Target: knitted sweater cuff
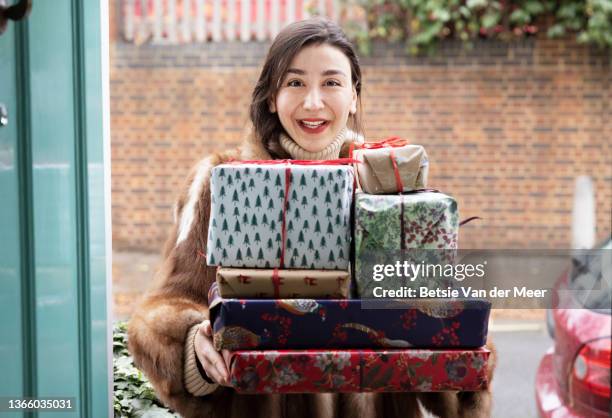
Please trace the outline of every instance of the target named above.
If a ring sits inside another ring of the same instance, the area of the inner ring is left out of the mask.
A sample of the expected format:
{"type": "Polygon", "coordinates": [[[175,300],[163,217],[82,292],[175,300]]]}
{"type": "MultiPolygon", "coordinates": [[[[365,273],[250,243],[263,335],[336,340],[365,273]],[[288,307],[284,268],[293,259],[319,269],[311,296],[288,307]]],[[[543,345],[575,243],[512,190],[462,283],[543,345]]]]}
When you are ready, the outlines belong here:
{"type": "Polygon", "coordinates": [[[195,352],[195,337],[199,329],[201,324],[195,324],[189,331],[185,342],[184,351],[185,358],[184,365],[184,382],[186,390],[194,396],[202,396],[207,395],[215,391],[219,385],[215,383],[210,383],[206,380],[204,378],[198,369],[196,353],[195,352]]]}

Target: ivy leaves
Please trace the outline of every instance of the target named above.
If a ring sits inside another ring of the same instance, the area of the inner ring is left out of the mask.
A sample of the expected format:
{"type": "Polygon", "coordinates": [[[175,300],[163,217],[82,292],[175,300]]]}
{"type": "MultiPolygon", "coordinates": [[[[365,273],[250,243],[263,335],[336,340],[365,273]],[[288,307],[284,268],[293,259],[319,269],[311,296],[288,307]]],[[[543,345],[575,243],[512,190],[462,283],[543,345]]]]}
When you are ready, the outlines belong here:
{"type": "Polygon", "coordinates": [[[362,54],[370,55],[372,39],[380,39],[405,42],[409,54],[434,53],[437,45],[443,39],[460,39],[470,48],[475,38],[496,38],[507,40],[529,36],[544,31],[550,39],[574,33],[578,42],[595,44],[601,47],[612,47],[612,0],[565,0],[561,1],[543,0],[493,1],[481,0],[343,0],[342,24],[348,36],[354,40],[362,54]]]}
{"type": "Polygon", "coordinates": [[[156,397],[153,387],[141,371],[133,365],[133,360],[127,349],[127,323],[119,322],[113,326],[113,358],[114,392],[114,417],[168,418],[180,416],[166,409],[156,397]]]}

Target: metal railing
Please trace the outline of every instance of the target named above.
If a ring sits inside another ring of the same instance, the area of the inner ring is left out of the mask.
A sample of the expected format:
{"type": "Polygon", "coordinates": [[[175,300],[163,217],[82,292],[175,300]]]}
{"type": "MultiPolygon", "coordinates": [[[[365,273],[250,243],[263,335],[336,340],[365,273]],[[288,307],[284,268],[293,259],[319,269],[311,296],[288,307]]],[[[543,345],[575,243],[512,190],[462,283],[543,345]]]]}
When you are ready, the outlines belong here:
{"type": "Polygon", "coordinates": [[[124,37],[126,41],[141,44],[147,42],[158,44],[172,44],[196,42],[240,41],[245,42],[255,40],[263,41],[273,39],[284,26],[292,22],[306,18],[315,13],[337,21],[339,16],[340,0],[121,0],[121,11],[124,37]]]}

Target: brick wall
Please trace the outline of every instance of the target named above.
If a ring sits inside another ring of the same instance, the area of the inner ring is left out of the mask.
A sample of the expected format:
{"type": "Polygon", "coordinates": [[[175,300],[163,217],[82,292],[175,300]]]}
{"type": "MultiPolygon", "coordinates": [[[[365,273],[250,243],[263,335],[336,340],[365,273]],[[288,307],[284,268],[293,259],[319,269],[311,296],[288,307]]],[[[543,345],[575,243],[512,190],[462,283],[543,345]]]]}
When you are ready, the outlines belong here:
{"type": "MultiPolygon", "coordinates": [[[[543,39],[514,43],[480,42],[469,52],[453,41],[443,45],[439,54],[431,58],[406,57],[399,45],[377,44],[372,57],[361,59],[364,81],[363,104],[366,138],[375,139],[398,134],[426,147],[431,158],[430,185],[457,197],[462,218],[478,214],[485,219],[464,227],[460,240],[462,248],[561,248],[569,246],[574,177],[583,174],[591,175],[596,187],[597,237],[610,235],[612,191],[611,55],[567,41],[551,41],[543,39]]],[[[237,145],[246,120],[249,99],[268,45],[260,43],[198,44],[168,47],[125,44],[115,35],[111,45],[112,212],[114,248],[134,248],[159,251],[172,221],[172,204],[189,168],[199,159],[214,151],[237,145]]]]}

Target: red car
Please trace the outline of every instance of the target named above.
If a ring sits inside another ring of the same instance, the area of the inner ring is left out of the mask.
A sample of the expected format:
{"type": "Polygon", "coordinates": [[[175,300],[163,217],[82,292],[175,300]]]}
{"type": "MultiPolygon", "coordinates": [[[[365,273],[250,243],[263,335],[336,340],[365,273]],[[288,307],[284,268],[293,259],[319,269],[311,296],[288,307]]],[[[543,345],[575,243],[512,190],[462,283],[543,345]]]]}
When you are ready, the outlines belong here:
{"type": "Polygon", "coordinates": [[[612,240],[608,240],[599,250],[581,252],[572,259],[572,266],[559,280],[556,285],[559,295],[559,308],[548,310],[548,319],[549,331],[555,342],[541,361],[536,376],[536,400],[540,416],[554,418],[577,417],[598,417],[607,418],[612,416],[611,397],[612,307],[612,240]]]}

